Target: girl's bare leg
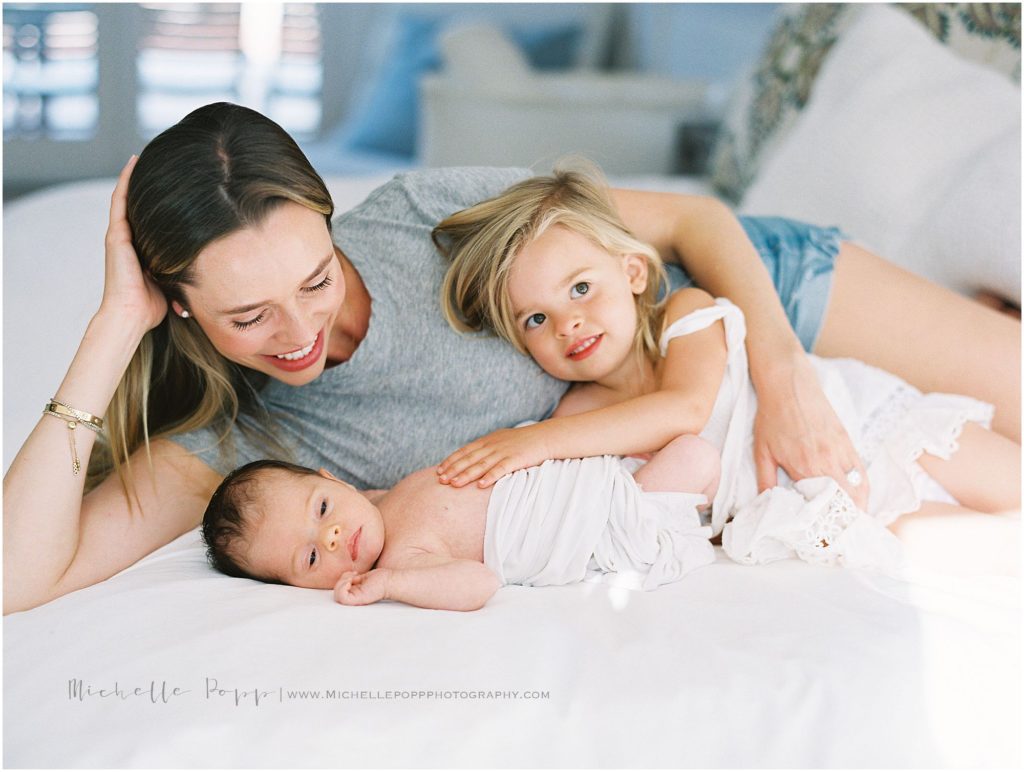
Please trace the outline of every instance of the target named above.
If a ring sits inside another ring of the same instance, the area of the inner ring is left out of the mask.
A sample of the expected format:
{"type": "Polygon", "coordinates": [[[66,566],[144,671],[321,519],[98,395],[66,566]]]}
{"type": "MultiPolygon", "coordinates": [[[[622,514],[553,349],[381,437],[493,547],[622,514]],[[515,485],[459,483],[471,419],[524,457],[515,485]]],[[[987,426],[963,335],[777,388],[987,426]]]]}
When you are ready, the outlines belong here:
{"type": "Polygon", "coordinates": [[[826,357],[853,357],[898,375],[922,391],[964,394],[995,404],[994,430],[1020,444],[1021,434],[1021,326],[1020,322],[898,267],[849,242],[843,242],[838,256],[829,306],[814,353],[826,357]]]}
{"type": "Polygon", "coordinates": [[[991,513],[1020,511],[1021,502],[1021,446],[1002,436],[973,423],[967,423],[958,440],[959,448],[948,461],[928,454],[922,455],[918,461],[921,467],[955,497],[962,506],[978,512],[991,513]]]}
{"type": "Polygon", "coordinates": [[[710,443],[695,435],[683,435],[676,438],[655,454],[653,458],[635,473],[634,478],[644,490],[654,492],[676,492],[703,493],[711,502],[717,490],[721,468],[718,451],[710,443]]]}
{"type": "Polygon", "coordinates": [[[962,507],[936,502],[926,502],[919,511],[899,517],[890,527],[903,543],[909,566],[937,573],[960,576],[996,575],[1001,576],[1020,576],[1020,515],[979,513],[962,507]]]}
{"type": "Polygon", "coordinates": [[[1021,446],[1006,438],[974,424],[966,424],[959,440],[959,448],[948,461],[925,453],[918,461],[922,468],[952,494],[962,506],[927,501],[918,511],[902,516],[889,527],[904,542],[910,563],[929,570],[960,575],[980,574],[1019,575],[1020,557],[1021,446]]]}

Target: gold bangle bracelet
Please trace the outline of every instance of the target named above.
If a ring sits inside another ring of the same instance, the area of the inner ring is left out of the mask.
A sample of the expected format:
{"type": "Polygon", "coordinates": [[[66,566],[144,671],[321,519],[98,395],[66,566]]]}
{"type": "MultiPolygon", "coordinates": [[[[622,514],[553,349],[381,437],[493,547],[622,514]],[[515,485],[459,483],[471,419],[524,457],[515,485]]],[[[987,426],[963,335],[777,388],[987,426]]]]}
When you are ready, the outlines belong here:
{"type": "Polygon", "coordinates": [[[96,432],[100,432],[103,427],[103,419],[83,411],[75,409],[64,403],[55,399],[51,399],[44,408],[44,412],[66,420],[73,420],[79,422],[85,426],[96,432]]]}
{"type": "Polygon", "coordinates": [[[73,474],[77,476],[81,470],[81,464],[78,456],[74,430],[80,425],[86,426],[91,430],[98,433],[103,429],[103,419],[88,413],[75,409],[64,403],[52,398],[43,409],[43,414],[52,416],[66,422],[71,453],[73,474]]]}

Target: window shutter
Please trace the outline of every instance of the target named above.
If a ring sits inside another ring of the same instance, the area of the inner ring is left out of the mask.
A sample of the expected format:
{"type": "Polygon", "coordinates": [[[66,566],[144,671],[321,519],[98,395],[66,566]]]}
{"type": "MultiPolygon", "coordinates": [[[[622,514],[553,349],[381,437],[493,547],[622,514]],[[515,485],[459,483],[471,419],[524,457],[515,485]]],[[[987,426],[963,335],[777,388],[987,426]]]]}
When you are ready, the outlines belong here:
{"type": "Polygon", "coordinates": [[[311,3],[269,3],[143,3],[144,18],[138,53],[138,115],[141,135],[151,137],[200,105],[216,101],[232,101],[264,112],[298,137],[314,134],[319,127],[322,72],[319,24],[316,6],[311,3]]]}
{"type": "Polygon", "coordinates": [[[3,4],[3,33],[4,125],[5,139],[88,139],[95,133],[98,123],[98,76],[97,17],[90,4],[3,4]]]}

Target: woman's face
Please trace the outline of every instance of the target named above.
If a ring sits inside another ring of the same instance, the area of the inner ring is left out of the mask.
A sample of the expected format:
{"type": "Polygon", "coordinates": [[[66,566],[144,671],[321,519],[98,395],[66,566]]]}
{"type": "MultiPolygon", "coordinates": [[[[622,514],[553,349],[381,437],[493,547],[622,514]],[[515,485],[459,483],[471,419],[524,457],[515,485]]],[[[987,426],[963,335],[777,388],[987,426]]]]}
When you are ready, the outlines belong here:
{"type": "MultiPolygon", "coordinates": [[[[331,332],[346,291],[340,262],[322,214],[288,201],[271,212],[260,225],[238,231],[207,245],[196,259],[194,284],[184,289],[189,312],[219,352],[232,361],[292,385],[302,385],[316,378],[324,369],[331,332]]],[[[181,312],[176,303],[173,312],[181,312]]]]}

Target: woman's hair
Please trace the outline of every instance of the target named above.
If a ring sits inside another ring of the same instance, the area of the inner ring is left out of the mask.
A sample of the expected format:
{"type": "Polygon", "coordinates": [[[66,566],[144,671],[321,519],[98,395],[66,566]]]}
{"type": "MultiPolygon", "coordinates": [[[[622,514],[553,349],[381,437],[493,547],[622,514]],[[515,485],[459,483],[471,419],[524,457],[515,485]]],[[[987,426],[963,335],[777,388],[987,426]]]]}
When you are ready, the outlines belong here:
{"type": "Polygon", "coordinates": [[[567,227],[615,256],[638,254],[646,260],[648,272],[646,289],[635,297],[639,317],[635,343],[637,353],[653,360],[658,356],[658,339],[663,308],[662,289],[668,284],[662,261],[654,248],[638,240],[624,224],[607,195],[607,187],[596,170],[580,171],[558,168],[550,176],[536,176],[514,185],[497,196],[449,216],[432,230],[435,246],[451,261],[442,286],[442,310],[449,324],[459,332],[487,330],[510,342],[521,352],[527,354],[509,297],[508,284],[512,266],[519,251],[555,224],[567,227]]]}
{"type": "Polygon", "coordinates": [[[254,524],[254,504],[260,493],[259,487],[267,471],[275,470],[298,475],[318,475],[315,471],[306,467],[278,460],[265,459],[251,462],[234,470],[225,477],[212,496],[203,517],[202,536],[207,548],[207,556],[210,563],[215,569],[229,576],[253,579],[269,583],[283,583],[279,578],[255,574],[249,570],[242,554],[251,537],[251,529],[254,524]]]}
{"type": "MultiPolygon", "coordinates": [[[[201,106],[152,140],[142,151],[130,178],[127,194],[127,216],[142,271],[154,280],[168,299],[185,305],[184,288],[195,283],[195,259],[208,244],[242,229],[260,225],[269,214],[288,200],[322,214],[329,229],[334,206],[328,190],[292,138],[276,123],[257,112],[228,102],[201,106]]],[[[254,415],[265,428],[269,419],[256,408],[255,391],[266,378],[229,361],[217,351],[195,321],[185,321],[169,310],[164,320],[144,337],[116,390],[106,415],[107,441],[96,445],[90,460],[87,491],[115,470],[127,495],[135,490],[130,480],[129,456],[140,447],[147,448],[152,437],[216,426],[223,451],[233,448],[230,430],[240,411],[254,415]]],[[[287,453],[267,435],[275,452],[287,453]]]]}

